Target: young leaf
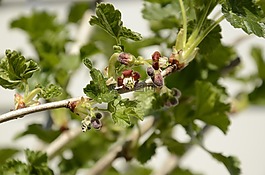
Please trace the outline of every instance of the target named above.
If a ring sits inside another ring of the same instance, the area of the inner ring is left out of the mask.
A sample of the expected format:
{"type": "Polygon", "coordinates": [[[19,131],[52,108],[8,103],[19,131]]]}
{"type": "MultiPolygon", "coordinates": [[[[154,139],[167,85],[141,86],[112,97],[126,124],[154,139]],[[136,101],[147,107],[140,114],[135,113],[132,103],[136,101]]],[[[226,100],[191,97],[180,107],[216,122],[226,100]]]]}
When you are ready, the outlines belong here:
{"type": "Polygon", "coordinates": [[[92,25],[97,25],[103,29],[113,37],[115,38],[119,45],[120,44],[120,38],[125,38],[131,39],[135,41],[137,41],[141,39],[141,35],[139,33],[131,31],[131,30],[124,27],[123,28],[123,23],[121,20],[121,14],[119,10],[116,10],[112,4],[107,4],[101,3],[97,5],[96,10],[96,16],[92,16],[92,17],[89,22],[92,25]]]}
{"type": "Polygon", "coordinates": [[[117,97],[118,95],[117,91],[113,90],[109,90],[109,89],[106,84],[106,79],[105,79],[100,71],[92,67],[92,65],[91,61],[87,58],[84,59],[84,64],[90,69],[90,73],[92,80],[83,90],[86,95],[99,103],[105,102],[107,103],[111,101],[117,97]]]}
{"type": "Polygon", "coordinates": [[[7,159],[11,157],[19,151],[18,149],[8,148],[1,148],[0,151],[0,164],[4,164],[4,163],[7,159]]]}
{"type": "Polygon", "coordinates": [[[141,120],[143,119],[143,116],[137,113],[137,101],[131,101],[128,99],[124,99],[118,98],[108,103],[108,110],[111,112],[113,121],[119,125],[123,126],[127,126],[131,125],[131,117],[135,117],[141,120]]]}
{"type": "Polygon", "coordinates": [[[143,164],[145,163],[152,158],[152,157],[156,152],[157,145],[156,144],[154,141],[154,140],[151,136],[151,139],[149,139],[142,144],[138,149],[137,155],[136,156],[138,161],[139,161],[143,164]]]}
{"type": "Polygon", "coordinates": [[[24,163],[20,161],[12,159],[13,160],[8,160],[4,163],[0,165],[0,174],[3,175],[12,175],[16,174],[19,175],[23,175],[30,174],[30,170],[27,164],[24,163]]]}
{"type": "Polygon", "coordinates": [[[53,84],[50,84],[45,87],[40,87],[41,89],[41,93],[40,91],[39,97],[42,98],[46,99],[46,100],[54,98],[59,96],[62,95],[62,91],[63,91],[61,87],[58,86],[53,84]]]}
{"type": "Polygon", "coordinates": [[[264,13],[260,7],[252,1],[248,0],[243,0],[239,1],[235,0],[228,0],[230,1],[225,1],[225,2],[222,7],[222,11],[224,15],[228,22],[229,22],[236,28],[242,28],[246,33],[250,34],[254,34],[260,37],[265,37],[265,30],[264,13]]]}
{"type": "Polygon", "coordinates": [[[230,109],[229,105],[224,103],[221,98],[222,91],[208,82],[206,82],[196,81],[195,85],[196,91],[196,110],[195,114],[196,118],[201,120],[207,123],[208,124],[213,125],[217,127],[225,133],[227,132],[228,127],[230,123],[230,121],[228,118],[227,113],[230,109]]]}
{"type": "Polygon", "coordinates": [[[33,75],[33,73],[39,70],[39,68],[36,62],[32,60],[26,60],[22,55],[15,51],[7,50],[6,51],[6,57],[1,60],[0,63],[0,84],[2,87],[10,89],[21,88],[23,85],[27,80],[29,78],[33,75]]]}

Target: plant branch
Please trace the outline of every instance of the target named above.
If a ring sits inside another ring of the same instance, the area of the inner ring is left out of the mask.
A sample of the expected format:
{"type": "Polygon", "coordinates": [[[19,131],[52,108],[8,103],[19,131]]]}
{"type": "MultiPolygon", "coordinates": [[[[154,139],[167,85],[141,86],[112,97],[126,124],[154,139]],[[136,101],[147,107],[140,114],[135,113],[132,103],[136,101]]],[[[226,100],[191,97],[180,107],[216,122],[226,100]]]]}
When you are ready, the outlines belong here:
{"type": "MultiPolygon", "coordinates": [[[[69,108],[69,104],[72,102],[77,101],[79,101],[82,97],[78,97],[79,98],[73,98],[60,101],[52,102],[35,106],[32,106],[16,110],[0,115],[0,123],[2,123],[11,120],[19,118],[23,118],[25,115],[29,114],[43,111],[48,110],[59,108],[69,108]]],[[[83,97],[84,98],[89,98],[87,97],[83,97]]]]}

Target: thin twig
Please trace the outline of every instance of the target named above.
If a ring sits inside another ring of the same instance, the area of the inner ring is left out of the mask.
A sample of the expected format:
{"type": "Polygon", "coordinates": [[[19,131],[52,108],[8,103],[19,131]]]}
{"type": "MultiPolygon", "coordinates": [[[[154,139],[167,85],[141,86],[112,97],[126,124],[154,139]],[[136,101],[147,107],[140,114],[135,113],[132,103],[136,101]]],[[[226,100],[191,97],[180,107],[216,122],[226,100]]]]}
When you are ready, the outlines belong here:
{"type": "MultiPolygon", "coordinates": [[[[28,107],[16,110],[0,115],[0,123],[2,123],[11,120],[19,118],[23,118],[25,115],[42,111],[54,109],[59,108],[69,108],[69,105],[71,102],[78,101],[82,98],[80,97],[76,98],[73,98],[59,101],[53,102],[48,103],[35,106],[28,107]]],[[[82,97],[85,98],[89,98],[87,97],[82,97]]]]}

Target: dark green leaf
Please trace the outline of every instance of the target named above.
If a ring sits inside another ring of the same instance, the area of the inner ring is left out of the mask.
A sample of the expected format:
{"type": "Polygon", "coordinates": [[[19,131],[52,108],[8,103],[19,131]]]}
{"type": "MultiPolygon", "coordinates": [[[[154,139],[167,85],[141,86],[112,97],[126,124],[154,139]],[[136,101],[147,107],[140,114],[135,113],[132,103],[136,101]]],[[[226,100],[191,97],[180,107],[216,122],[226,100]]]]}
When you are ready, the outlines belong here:
{"type": "Polygon", "coordinates": [[[68,21],[71,22],[75,23],[81,20],[83,16],[83,15],[86,11],[87,10],[89,9],[89,3],[87,2],[76,2],[72,4],[70,8],[70,10],[68,16],[68,21]]]}
{"type": "Polygon", "coordinates": [[[260,37],[265,37],[265,30],[264,13],[260,7],[252,1],[248,0],[228,0],[230,1],[225,1],[225,2],[222,7],[222,11],[224,15],[228,22],[229,22],[236,28],[242,28],[246,33],[250,34],[254,34],[260,37]]]}
{"type": "Polygon", "coordinates": [[[30,174],[30,170],[27,164],[24,163],[20,161],[16,160],[12,160],[14,159],[10,160],[9,160],[3,164],[0,165],[0,174],[3,175],[15,175],[13,174],[20,175],[26,175],[30,174]]]}
{"type": "Polygon", "coordinates": [[[230,109],[229,105],[222,102],[223,98],[222,94],[223,94],[222,90],[214,86],[210,83],[208,82],[204,82],[198,81],[195,83],[196,93],[196,113],[195,111],[196,118],[200,119],[208,124],[213,125],[217,127],[225,133],[227,132],[228,127],[230,123],[230,121],[227,115],[230,109]]]}
{"type": "Polygon", "coordinates": [[[169,175],[200,175],[198,173],[194,173],[187,169],[183,169],[178,167],[174,169],[169,175]]]}
{"type": "Polygon", "coordinates": [[[156,152],[157,145],[156,144],[154,141],[154,139],[149,139],[143,143],[138,149],[137,155],[136,156],[138,161],[142,163],[143,164],[147,162],[147,161],[151,159],[151,158],[156,152]]]}
{"type": "Polygon", "coordinates": [[[43,152],[37,151],[35,152],[28,149],[26,149],[25,152],[27,160],[29,164],[30,168],[31,169],[30,174],[49,175],[53,175],[53,171],[48,167],[47,162],[48,159],[46,153],[41,153],[43,152]]]}
{"type": "Polygon", "coordinates": [[[259,78],[260,78],[265,81],[265,57],[263,56],[262,49],[257,47],[253,47],[251,51],[251,54],[254,59],[256,63],[258,74],[259,78]]]}
{"type": "Polygon", "coordinates": [[[168,151],[179,156],[181,156],[185,153],[187,144],[178,142],[178,141],[172,138],[166,137],[167,138],[162,138],[162,140],[165,146],[167,147],[168,151]]]}
{"type": "Polygon", "coordinates": [[[10,158],[19,151],[18,149],[6,148],[1,148],[0,151],[0,166],[2,163],[3,165],[5,161],[10,158]]]}
{"type": "Polygon", "coordinates": [[[119,10],[116,10],[112,4],[107,4],[101,3],[97,5],[96,10],[96,15],[98,16],[92,16],[92,17],[89,22],[92,25],[97,25],[103,29],[113,37],[115,38],[119,45],[119,42],[120,38],[125,38],[131,39],[137,41],[141,39],[141,35],[138,33],[132,31],[124,27],[123,28],[123,23],[121,20],[121,14],[119,10]]]}
{"type": "Polygon", "coordinates": [[[261,85],[255,88],[249,95],[249,101],[254,104],[258,104],[263,105],[265,104],[265,100],[264,96],[265,92],[265,81],[263,81],[261,85]]]}
{"type": "Polygon", "coordinates": [[[223,163],[227,169],[229,171],[230,175],[240,175],[241,173],[241,171],[239,167],[240,163],[238,159],[236,157],[230,156],[225,156],[220,153],[217,153],[209,152],[212,156],[214,158],[219,161],[223,163]]]}
{"type": "Polygon", "coordinates": [[[90,69],[90,73],[92,80],[83,90],[86,95],[99,103],[105,102],[107,103],[111,101],[117,97],[118,95],[117,91],[113,90],[109,90],[109,89],[106,84],[106,79],[105,79],[100,71],[92,67],[92,65],[91,61],[87,58],[86,58],[83,60],[85,65],[90,69]]]}
{"type": "Polygon", "coordinates": [[[26,60],[22,55],[15,51],[7,50],[6,51],[6,57],[2,59],[1,58],[0,67],[0,82],[2,87],[12,89],[18,88],[22,88],[24,82],[25,83],[33,74],[33,73],[39,70],[37,63],[32,60],[26,60]]]}
{"type": "Polygon", "coordinates": [[[40,139],[41,140],[47,143],[49,143],[51,142],[60,135],[61,131],[55,131],[42,128],[44,127],[40,124],[32,124],[28,126],[27,130],[19,134],[15,137],[16,139],[27,135],[34,135],[40,139]]]}

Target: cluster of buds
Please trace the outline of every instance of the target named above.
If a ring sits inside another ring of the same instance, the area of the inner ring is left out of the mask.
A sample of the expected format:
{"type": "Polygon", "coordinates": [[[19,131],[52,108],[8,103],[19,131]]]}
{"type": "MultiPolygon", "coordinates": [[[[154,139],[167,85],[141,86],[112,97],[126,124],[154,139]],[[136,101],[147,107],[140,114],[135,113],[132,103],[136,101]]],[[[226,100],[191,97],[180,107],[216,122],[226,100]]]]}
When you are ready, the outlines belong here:
{"type": "Polygon", "coordinates": [[[181,92],[177,89],[176,88],[172,88],[169,93],[165,103],[165,106],[168,107],[174,106],[178,105],[180,96],[181,96],[181,92]]]}
{"type": "Polygon", "coordinates": [[[117,78],[117,86],[123,88],[129,89],[130,90],[134,88],[139,81],[140,77],[140,74],[138,72],[131,70],[125,70],[123,71],[121,76],[117,78]]]}
{"type": "Polygon", "coordinates": [[[96,113],[95,116],[92,117],[88,116],[84,118],[81,122],[81,128],[83,132],[85,132],[89,130],[93,127],[94,129],[98,130],[102,128],[102,122],[99,120],[102,118],[102,114],[100,113],[96,113]]]}
{"type": "Polygon", "coordinates": [[[160,70],[161,65],[164,65],[165,61],[161,59],[163,59],[166,57],[161,57],[161,54],[157,51],[153,53],[152,58],[152,66],[147,68],[147,72],[148,76],[150,76],[155,86],[156,85],[158,87],[162,87],[164,83],[163,76],[161,74],[161,68],[160,70]],[[161,63],[160,59],[162,60],[162,64],[161,63]]]}
{"type": "Polygon", "coordinates": [[[19,94],[15,94],[14,100],[15,102],[15,110],[23,108],[30,106],[40,105],[39,104],[41,103],[38,101],[33,99],[36,95],[38,91],[33,90],[28,96],[24,97],[23,96],[19,94]]]}

